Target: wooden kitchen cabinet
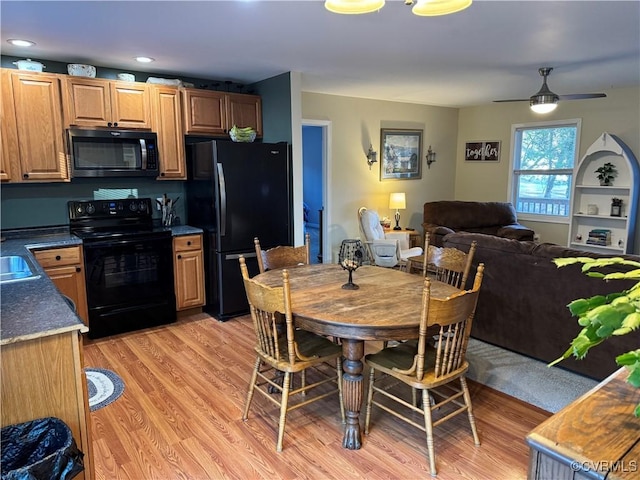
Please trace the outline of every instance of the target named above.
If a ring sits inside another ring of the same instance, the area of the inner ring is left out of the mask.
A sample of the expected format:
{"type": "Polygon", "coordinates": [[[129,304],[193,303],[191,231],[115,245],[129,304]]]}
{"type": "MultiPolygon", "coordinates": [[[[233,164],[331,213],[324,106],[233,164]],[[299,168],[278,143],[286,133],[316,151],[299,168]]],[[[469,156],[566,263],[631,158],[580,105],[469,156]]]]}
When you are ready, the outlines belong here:
{"type": "Polygon", "coordinates": [[[2,360],[0,364],[0,374],[1,425],[6,426],[46,417],[56,417],[63,421],[70,429],[77,446],[84,454],[84,470],[77,475],[76,480],[92,480],[94,476],[91,449],[89,409],[86,378],[83,370],[82,345],[78,329],[31,339],[3,344],[0,348],[2,360]]]}
{"type": "Polygon", "coordinates": [[[7,70],[2,71],[2,180],[33,182],[44,181],[69,181],[67,154],[62,120],[61,101],[62,95],[59,75],[7,70]]]}
{"type": "Polygon", "coordinates": [[[67,247],[35,251],[33,252],[34,256],[61,293],[74,301],[78,315],[87,326],[88,324],[88,313],[82,246],[73,246],[67,247]]]}
{"type": "Polygon", "coordinates": [[[176,87],[154,86],[149,86],[152,100],[152,130],[157,133],[160,156],[160,179],[172,180],[177,179],[186,179],[186,165],[182,118],[182,102],[180,92],[176,87]]]}
{"type": "Polygon", "coordinates": [[[262,137],[262,123],[261,98],[255,95],[241,94],[234,94],[216,91],[192,89],[183,89],[184,133],[196,135],[222,136],[227,134],[233,125],[240,127],[251,127],[255,129],[258,137],[262,137]]]}
{"type": "Polygon", "coordinates": [[[143,83],[127,82],[81,77],[68,76],[64,80],[65,87],[64,104],[65,125],[69,127],[73,126],[86,127],[109,127],[128,128],[151,129],[151,96],[147,85],[143,83]]]}
{"type": "Polygon", "coordinates": [[[205,303],[204,268],[204,259],[202,245],[202,234],[173,237],[174,262],[174,280],[176,296],[176,306],[177,310],[182,310],[197,307],[202,307],[205,303]]]}

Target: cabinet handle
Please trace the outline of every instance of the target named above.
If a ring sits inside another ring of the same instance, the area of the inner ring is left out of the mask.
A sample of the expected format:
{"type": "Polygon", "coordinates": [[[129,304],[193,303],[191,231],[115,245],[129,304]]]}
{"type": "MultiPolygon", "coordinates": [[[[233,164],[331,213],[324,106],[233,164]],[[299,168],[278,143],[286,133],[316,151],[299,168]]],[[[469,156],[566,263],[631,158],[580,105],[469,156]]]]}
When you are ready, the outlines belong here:
{"type": "Polygon", "coordinates": [[[110,122],[108,122],[107,125],[108,127],[112,127],[112,123],[110,122]]]}
{"type": "Polygon", "coordinates": [[[114,122],[113,126],[116,127],[118,126],[118,123],[116,122],[114,122]]]}
{"type": "Polygon", "coordinates": [[[161,172],[160,175],[161,176],[165,176],[165,172],[161,172]]]}
{"type": "Polygon", "coordinates": [[[76,267],[76,272],[79,273],[83,270],[79,267],[76,267]]]}
{"type": "Polygon", "coordinates": [[[61,256],[59,255],[58,255],[54,258],[58,261],[62,260],[61,259],[61,256]]]}
{"type": "Polygon", "coordinates": [[[180,255],[178,255],[177,258],[180,259],[183,257],[180,255]]]}
{"type": "Polygon", "coordinates": [[[25,173],[24,175],[23,173],[23,178],[25,179],[29,178],[29,174],[25,173]]]}
{"type": "Polygon", "coordinates": [[[189,246],[193,243],[191,241],[187,241],[187,245],[189,246]]]}

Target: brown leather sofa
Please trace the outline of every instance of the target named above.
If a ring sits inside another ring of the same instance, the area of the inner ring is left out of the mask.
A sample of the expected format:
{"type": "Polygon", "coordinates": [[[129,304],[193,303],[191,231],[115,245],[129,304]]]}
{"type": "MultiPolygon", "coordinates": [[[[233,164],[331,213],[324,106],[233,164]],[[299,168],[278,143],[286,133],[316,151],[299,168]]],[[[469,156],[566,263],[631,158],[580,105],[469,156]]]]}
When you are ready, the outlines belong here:
{"type": "Polygon", "coordinates": [[[534,231],[518,223],[515,209],[511,203],[505,202],[480,202],[458,201],[437,201],[425,203],[423,207],[423,226],[425,234],[430,234],[430,242],[437,246],[442,246],[443,237],[448,234],[461,231],[475,233],[480,233],[518,240],[533,240],[534,231]]]}
{"type": "MultiPolygon", "coordinates": [[[[636,282],[619,280],[607,282],[600,279],[588,277],[582,272],[580,264],[558,268],[553,262],[553,258],[578,256],[597,257],[607,256],[584,251],[571,249],[559,245],[501,238],[494,236],[469,233],[453,233],[444,237],[444,247],[454,247],[467,252],[473,240],[477,242],[472,269],[472,273],[480,262],[485,264],[484,276],[472,329],[472,337],[548,363],[561,356],[581,329],[567,307],[572,300],[620,291],[631,286],[636,282]]],[[[617,355],[640,348],[640,329],[629,334],[609,339],[590,350],[583,360],[567,359],[556,366],[599,380],[604,379],[619,368],[614,361],[617,355]]],[[[624,258],[640,261],[640,256],[623,255],[624,258]]]]}

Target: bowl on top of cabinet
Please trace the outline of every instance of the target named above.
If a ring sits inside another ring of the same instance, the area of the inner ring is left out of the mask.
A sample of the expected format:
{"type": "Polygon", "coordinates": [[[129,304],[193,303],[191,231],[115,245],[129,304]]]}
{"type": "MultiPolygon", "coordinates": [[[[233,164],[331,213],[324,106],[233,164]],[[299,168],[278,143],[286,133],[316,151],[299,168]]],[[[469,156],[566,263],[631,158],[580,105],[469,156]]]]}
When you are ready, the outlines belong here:
{"type": "Polygon", "coordinates": [[[95,78],[96,74],[96,67],[91,65],[81,64],[68,64],[67,67],[68,74],[74,76],[81,76],[86,77],[95,78]]]}

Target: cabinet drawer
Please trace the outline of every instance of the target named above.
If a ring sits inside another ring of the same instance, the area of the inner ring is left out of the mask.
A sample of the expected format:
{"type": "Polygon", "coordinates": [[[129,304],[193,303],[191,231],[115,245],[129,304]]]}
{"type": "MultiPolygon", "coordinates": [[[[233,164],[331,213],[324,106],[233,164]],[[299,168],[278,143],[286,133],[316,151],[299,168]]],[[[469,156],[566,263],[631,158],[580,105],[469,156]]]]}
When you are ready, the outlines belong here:
{"type": "Polygon", "coordinates": [[[83,263],[82,259],[81,248],[77,246],[75,247],[68,247],[37,251],[33,252],[35,257],[42,267],[46,268],[51,267],[66,265],[82,264],[83,263]]]}
{"type": "Polygon", "coordinates": [[[187,236],[174,237],[174,251],[178,252],[179,251],[198,250],[202,248],[202,235],[187,235],[187,236]]]}

